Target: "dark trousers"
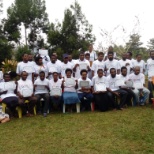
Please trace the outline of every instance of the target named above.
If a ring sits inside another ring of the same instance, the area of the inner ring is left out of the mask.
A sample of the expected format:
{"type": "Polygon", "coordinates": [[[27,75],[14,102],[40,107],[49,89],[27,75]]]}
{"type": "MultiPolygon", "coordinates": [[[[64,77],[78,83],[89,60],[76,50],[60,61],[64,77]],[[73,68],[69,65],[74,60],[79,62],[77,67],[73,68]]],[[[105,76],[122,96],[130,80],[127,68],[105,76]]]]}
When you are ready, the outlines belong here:
{"type": "Polygon", "coordinates": [[[109,108],[109,104],[107,91],[106,93],[102,93],[94,94],[94,100],[95,104],[99,109],[101,112],[107,111],[109,108]]]}
{"type": "Polygon", "coordinates": [[[93,99],[93,95],[91,93],[87,93],[83,92],[84,93],[78,93],[78,96],[81,102],[81,107],[89,110],[90,109],[90,105],[93,99]]]}
{"type": "Polygon", "coordinates": [[[154,86],[152,82],[150,81],[148,81],[148,88],[150,92],[149,98],[149,102],[152,103],[151,97],[152,98],[153,98],[153,94],[154,86]]]}
{"type": "Polygon", "coordinates": [[[37,99],[37,108],[39,112],[41,110],[40,107],[41,109],[40,104],[41,102],[39,101],[43,98],[44,99],[43,112],[43,113],[47,113],[47,112],[49,108],[49,101],[50,97],[48,93],[43,93],[45,94],[36,94],[35,96],[37,99]]]}
{"type": "Polygon", "coordinates": [[[6,104],[9,109],[12,113],[15,113],[17,105],[18,105],[18,98],[14,96],[9,97],[5,98],[1,101],[6,104]]]}
{"type": "Polygon", "coordinates": [[[108,95],[109,100],[113,108],[119,109],[123,107],[126,103],[127,95],[128,97],[128,92],[125,91],[121,89],[115,91],[113,92],[118,92],[120,95],[120,104],[117,103],[116,99],[114,98],[117,96],[112,93],[110,92],[107,93],[108,95]]]}

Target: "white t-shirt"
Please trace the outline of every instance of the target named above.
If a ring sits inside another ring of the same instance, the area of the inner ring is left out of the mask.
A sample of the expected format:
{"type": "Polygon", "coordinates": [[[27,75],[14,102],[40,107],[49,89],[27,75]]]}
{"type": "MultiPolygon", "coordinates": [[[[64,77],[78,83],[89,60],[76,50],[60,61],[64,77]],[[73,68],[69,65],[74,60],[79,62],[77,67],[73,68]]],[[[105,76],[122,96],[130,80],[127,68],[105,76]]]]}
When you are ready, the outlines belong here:
{"type": "Polygon", "coordinates": [[[133,73],[129,75],[128,78],[130,80],[134,82],[138,81],[143,83],[144,85],[145,83],[145,75],[142,73],[138,73],[140,74],[136,75],[133,73]]]}
{"type": "Polygon", "coordinates": [[[128,75],[124,76],[121,74],[120,75],[120,80],[121,78],[124,82],[128,81],[128,75]]]}
{"type": "Polygon", "coordinates": [[[137,67],[136,66],[140,67],[140,73],[143,73],[143,71],[145,68],[145,63],[142,59],[139,63],[137,60],[134,60],[133,64],[133,68],[137,67]]]}
{"type": "Polygon", "coordinates": [[[105,61],[105,66],[107,69],[107,77],[110,73],[110,69],[112,68],[115,68],[116,70],[120,69],[120,65],[118,61],[119,60],[113,59],[111,62],[109,59],[105,61]]]}
{"type": "Polygon", "coordinates": [[[47,88],[44,86],[48,86],[49,88],[49,80],[45,78],[44,80],[40,80],[40,79],[39,77],[36,81],[35,79],[34,85],[37,85],[35,89],[35,94],[41,94],[48,93],[49,92],[47,88]]]}
{"type": "Polygon", "coordinates": [[[8,88],[11,88],[9,89],[7,88],[6,90],[5,84],[8,82],[1,82],[0,85],[0,91],[2,92],[7,91],[7,93],[5,94],[3,94],[0,96],[2,100],[8,97],[12,97],[13,96],[17,97],[15,93],[14,92],[15,88],[16,90],[16,85],[14,81],[9,81],[11,82],[13,86],[8,88]]]}
{"type": "Polygon", "coordinates": [[[115,78],[111,78],[113,77],[110,75],[108,76],[107,77],[107,87],[111,89],[113,91],[115,91],[119,89],[119,87],[115,86],[116,79],[117,80],[121,79],[120,78],[120,75],[116,75],[115,78]]]}
{"type": "Polygon", "coordinates": [[[20,79],[18,82],[18,84],[17,91],[20,92],[21,96],[22,94],[22,90],[25,89],[29,89],[33,91],[33,87],[34,89],[32,81],[28,79],[24,80],[20,79]]]}
{"type": "Polygon", "coordinates": [[[49,86],[50,90],[54,88],[61,88],[62,83],[62,79],[58,79],[55,83],[54,79],[50,79],[52,80],[49,80],[49,86]]]}
{"type": "MultiPolygon", "coordinates": [[[[49,62],[48,64],[47,62],[47,68],[48,72],[52,72],[51,73],[55,72],[60,73],[61,71],[60,67],[61,69],[61,65],[58,63],[57,62],[53,63],[49,62]]],[[[49,79],[52,79],[52,75],[51,76],[50,74],[49,79]]]]}
{"type": "Polygon", "coordinates": [[[127,59],[125,61],[122,59],[120,60],[119,61],[120,68],[124,66],[127,68],[127,74],[131,74],[130,73],[132,66],[133,68],[131,60],[127,59]],[[127,63],[128,63],[130,64],[126,66],[127,63]]]}
{"type": "Polygon", "coordinates": [[[50,58],[47,54],[47,56],[42,56],[41,54],[43,65],[45,65],[46,66],[49,61],[50,63],[50,58]]]}
{"type": "MultiPolygon", "coordinates": [[[[82,62],[79,58],[76,62],[76,64],[80,64],[79,65],[83,63],[84,63],[88,64],[86,65],[90,67],[90,65],[89,61],[84,59],[82,62]]],[[[80,76],[80,71],[81,71],[79,67],[79,66],[76,67],[75,78],[78,79],[79,79],[81,75],[80,76]]]]}
{"type": "Polygon", "coordinates": [[[150,71],[152,70],[153,72],[154,68],[154,59],[153,61],[151,57],[150,59],[147,60],[147,64],[148,76],[149,81],[150,81],[152,80],[152,76],[150,76],[150,71]]]}
{"type": "MultiPolygon", "coordinates": [[[[64,92],[76,92],[75,86],[66,86],[64,81],[64,92]]],[[[65,77],[64,80],[67,80],[67,77],[65,77]]],[[[71,77],[71,78],[75,80],[75,78],[71,77]]]]}
{"type": "Polygon", "coordinates": [[[92,61],[92,62],[97,59],[97,55],[95,51],[89,52],[91,51],[85,51],[85,55],[86,53],[90,53],[90,61],[92,61]]]}
{"type": "Polygon", "coordinates": [[[65,71],[67,69],[71,69],[72,70],[73,69],[73,65],[69,62],[66,64],[62,62],[61,65],[61,67],[60,68],[62,77],[65,77],[66,76],[65,71]]]}
{"type": "Polygon", "coordinates": [[[45,76],[46,78],[48,74],[48,70],[46,65],[41,65],[43,66],[37,65],[34,66],[35,72],[36,74],[40,74],[38,73],[42,71],[45,72],[45,76]]]}
{"type": "Polygon", "coordinates": [[[28,75],[27,79],[32,80],[32,73],[35,73],[34,65],[30,62],[24,63],[26,62],[21,61],[23,62],[19,62],[17,65],[16,72],[17,74],[21,74],[24,70],[25,71],[29,74],[28,75]]]}
{"type": "Polygon", "coordinates": [[[4,72],[0,71],[0,82],[1,82],[5,81],[3,79],[3,73],[4,72]]]}
{"type": "Polygon", "coordinates": [[[82,78],[79,78],[78,81],[78,88],[77,92],[80,93],[84,93],[80,91],[82,89],[80,85],[80,82],[83,81],[88,81],[89,83],[89,89],[92,85],[92,83],[90,79],[88,78],[85,79],[87,80],[83,80],[82,78]]]}
{"type": "Polygon", "coordinates": [[[103,69],[104,71],[105,66],[105,62],[102,60],[103,61],[95,60],[92,65],[92,69],[91,67],[92,71],[94,71],[94,76],[97,76],[97,70],[99,69],[103,69]]]}

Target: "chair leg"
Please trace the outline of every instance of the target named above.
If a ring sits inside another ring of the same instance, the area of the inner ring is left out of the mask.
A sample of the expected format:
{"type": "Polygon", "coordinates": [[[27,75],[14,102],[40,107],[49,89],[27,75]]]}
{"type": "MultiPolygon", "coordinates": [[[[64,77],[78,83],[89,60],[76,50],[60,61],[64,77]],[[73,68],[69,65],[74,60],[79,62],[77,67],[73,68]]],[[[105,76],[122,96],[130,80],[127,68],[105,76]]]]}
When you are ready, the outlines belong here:
{"type": "Polygon", "coordinates": [[[91,104],[91,111],[95,111],[94,110],[95,107],[94,102],[91,102],[90,106],[91,104]]]}
{"type": "Polygon", "coordinates": [[[34,115],[36,115],[36,104],[34,107],[34,115]]]}
{"type": "Polygon", "coordinates": [[[4,103],[2,103],[2,111],[5,113],[7,105],[4,103]]]}
{"type": "Polygon", "coordinates": [[[65,113],[65,104],[63,104],[63,113],[65,113]]]}
{"type": "Polygon", "coordinates": [[[77,113],[80,113],[80,103],[76,103],[76,107],[77,113]]]}
{"type": "Polygon", "coordinates": [[[22,111],[21,107],[17,106],[19,107],[16,107],[16,109],[18,113],[18,117],[21,118],[22,118],[22,111]]]}

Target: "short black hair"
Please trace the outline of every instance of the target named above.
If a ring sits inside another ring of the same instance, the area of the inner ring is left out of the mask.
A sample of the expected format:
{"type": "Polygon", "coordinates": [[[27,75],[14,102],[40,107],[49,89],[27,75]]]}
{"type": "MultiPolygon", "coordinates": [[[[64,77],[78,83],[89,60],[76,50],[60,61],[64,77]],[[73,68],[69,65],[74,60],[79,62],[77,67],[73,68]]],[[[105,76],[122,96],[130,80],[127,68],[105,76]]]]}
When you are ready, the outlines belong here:
{"type": "Polygon", "coordinates": [[[132,52],[128,51],[127,54],[129,54],[131,57],[133,55],[132,52]]]}
{"type": "Polygon", "coordinates": [[[115,71],[117,70],[115,68],[111,68],[110,70],[110,74],[112,70],[116,70],[115,71]]]}
{"type": "Polygon", "coordinates": [[[4,73],[3,76],[3,78],[7,75],[11,76],[10,75],[9,73],[4,73]]]}
{"type": "Polygon", "coordinates": [[[44,74],[45,76],[45,72],[44,71],[40,71],[39,74],[44,74]]]}
{"type": "Polygon", "coordinates": [[[56,74],[58,75],[58,72],[54,72],[52,73],[53,75],[56,74]]]}
{"type": "Polygon", "coordinates": [[[141,54],[136,54],[136,57],[141,56],[143,55],[141,54]]]}
{"type": "Polygon", "coordinates": [[[86,69],[84,69],[80,71],[80,75],[82,75],[83,72],[89,73],[88,72],[86,69]]]}
{"type": "Polygon", "coordinates": [[[103,52],[99,52],[98,55],[98,56],[103,55],[104,57],[104,53],[103,52]]]}
{"type": "Polygon", "coordinates": [[[123,66],[122,68],[121,66],[121,73],[122,71],[122,70],[126,69],[127,71],[127,67],[123,66]]]}
{"type": "Polygon", "coordinates": [[[101,71],[104,72],[103,69],[99,69],[98,68],[97,73],[101,71]]]}
{"type": "Polygon", "coordinates": [[[36,57],[35,58],[35,62],[37,62],[41,59],[44,59],[40,56],[36,57]]]}
{"type": "Polygon", "coordinates": [[[67,72],[71,72],[72,74],[72,69],[67,68],[65,71],[65,75],[67,72]]]}
{"type": "Polygon", "coordinates": [[[111,51],[109,51],[107,55],[111,54],[113,55],[115,54],[111,51]]]}
{"type": "Polygon", "coordinates": [[[22,71],[21,74],[22,76],[23,73],[27,73],[28,74],[26,71],[22,71]]]}
{"type": "Polygon", "coordinates": [[[11,71],[10,73],[9,71],[9,74],[11,78],[12,79],[17,77],[17,73],[15,71],[11,71]]]}

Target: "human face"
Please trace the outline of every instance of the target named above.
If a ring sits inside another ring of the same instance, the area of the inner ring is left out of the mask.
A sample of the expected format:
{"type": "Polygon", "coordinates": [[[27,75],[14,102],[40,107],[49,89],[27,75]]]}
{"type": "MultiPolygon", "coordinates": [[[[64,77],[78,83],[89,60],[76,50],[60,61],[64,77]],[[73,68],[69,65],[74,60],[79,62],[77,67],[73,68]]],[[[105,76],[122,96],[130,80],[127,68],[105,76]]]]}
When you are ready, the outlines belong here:
{"type": "Polygon", "coordinates": [[[53,79],[56,80],[58,80],[58,73],[54,73],[53,75],[53,79]]]}
{"type": "Polygon", "coordinates": [[[89,48],[90,53],[93,49],[93,45],[90,45],[89,48]]]}
{"type": "Polygon", "coordinates": [[[38,65],[42,65],[43,63],[42,58],[40,58],[38,62],[38,65]]]}
{"type": "Polygon", "coordinates": [[[70,78],[72,73],[70,72],[72,71],[67,71],[66,75],[68,79],[69,78],[70,78]]]}
{"type": "Polygon", "coordinates": [[[28,61],[33,61],[33,55],[28,55],[28,61]]]}
{"type": "Polygon", "coordinates": [[[27,62],[28,60],[28,54],[24,54],[22,58],[24,62],[27,62]]]}
{"type": "Polygon", "coordinates": [[[127,59],[127,54],[125,53],[122,54],[122,59],[125,60],[127,59]]]}
{"type": "Polygon", "coordinates": [[[72,55],[68,55],[68,61],[70,61],[71,63],[72,59],[72,55]]]}
{"type": "Polygon", "coordinates": [[[113,54],[108,54],[108,58],[111,62],[113,59],[113,54]]]}
{"type": "Polygon", "coordinates": [[[140,72],[140,68],[138,67],[136,67],[134,71],[135,75],[138,75],[140,72]]]}
{"type": "Polygon", "coordinates": [[[114,69],[112,69],[110,73],[113,79],[116,75],[116,70],[114,69]]]}
{"type": "Polygon", "coordinates": [[[81,76],[83,77],[81,78],[85,80],[87,77],[87,73],[86,72],[82,72],[81,76]]]}
{"type": "Polygon", "coordinates": [[[122,74],[124,76],[128,75],[127,74],[127,69],[122,69],[121,75],[122,74]]]}
{"type": "Polygon", "coordinates": [[[127,59],[131,60],[131,56],[128,52],[126,55],[127,55],[127,59]]]}
{"type": "Polygon", "coordinates": [[[99,78],[101,78],[103,75],[103,71],[100,71],[97,73],[99,78]]]}
{"type": "Polygon", "coordinates": [[[104,57],[103,55],[99,55],[98,58],[99,61],[102,61],[104,57]]]}
{"type": "Polygon", "coordinates": [[[136,58],[137,61],[140,62],[142,58],[141,55],[138,55],[136,58]]]}
{"type": "Polygon", "coordinates": [[[64,63],[67,63],[68,61],[68,57],[66,57],[63,59],[64,63]]]}
{"type": "Polygon", "coordinates": [[[28,75],[26,72],[22,72],[21,76],[22,80],[26,80],[28,75]]]}
{"type": "Polygon", "coordinates": [[[80,54],[79,58],[82,62],[84,59],[84,54],[80,54]]]}
{"type": "Polygon", "coordinates": [[[89,61],[90,59],[90,55],[85,55],[85,59],[89,61]]]}
{"type": "Polygon", "coordinates": [[[55,56],[51,56],[51,62],[54,63],[55,63],[56,59],[56,57],[55,56]]]}
{"type": "Polygon", "coordinates": [[[154,52],[153,50],[150,54],[150,56],[154,61],[154,52]]]}
{"type": "Polygon", "coordinates": [[[4,81],[7,82],[9,82],[11,78],[10,79],[10,75],[5,75],[4,77],[4,81]]]}
{"type": "Polygon", "coordinates": [[[40,80],[42,80],[42,82],[45,78],[45,74],[44,73],[40,73],[40,80]]]}

